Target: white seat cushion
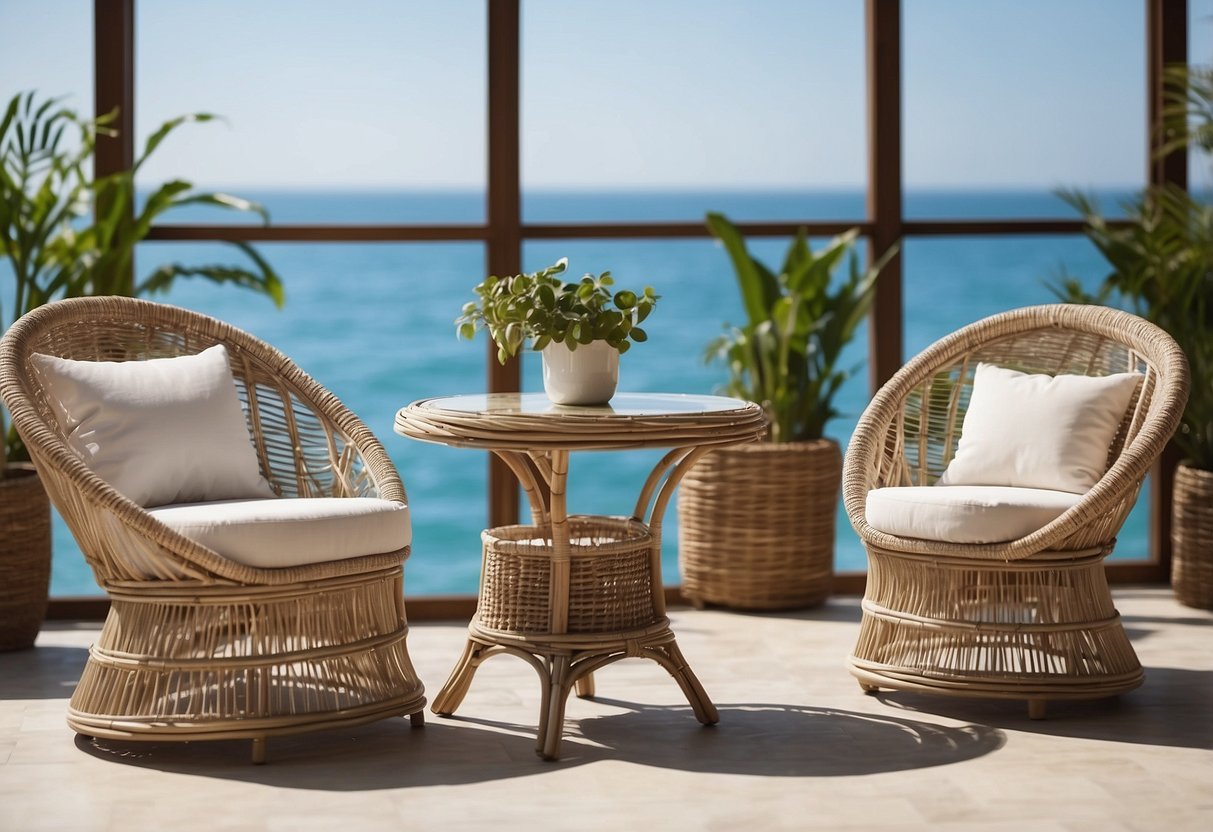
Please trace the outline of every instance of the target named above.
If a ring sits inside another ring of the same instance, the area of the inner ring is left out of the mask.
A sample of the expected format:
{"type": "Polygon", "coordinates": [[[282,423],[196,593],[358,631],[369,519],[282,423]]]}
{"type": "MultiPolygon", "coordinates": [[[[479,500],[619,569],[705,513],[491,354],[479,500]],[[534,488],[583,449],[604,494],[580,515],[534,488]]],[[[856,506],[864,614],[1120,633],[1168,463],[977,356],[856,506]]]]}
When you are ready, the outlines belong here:
{"type": "Polygon", "coordinates": [[[980,362],[976,368],[971,395],[955,454],[938,484],[950,486],[974,485],[1009,486],[1084,493],[1094,486],[1106,470],[1110,447],[1142,377],[1134,372],[1103,376],[1027,374],[980,362]]]}
{"type": "Polygon", "coordinates": [[[1083,495],[1063,491],[999,486],[928,486],[924,487],[891,487],[872,490],[867,495],[865,512],[867,521],[876,530],[899,536],[957,543],[992,543],[1018,539],[1045,526],[1079,501],[1083,495]]]}
{"type": "Polygon", "coordinates": [[[232,560],[250,566],[266,568],[288,567],[396,551],[411,543],[411,527],[408,509],[404,504],[373,498],[282,498],[258,500],[238,500],[172,505],[149,509],[149,513],[184,536],[204,545],[232,560]]]}

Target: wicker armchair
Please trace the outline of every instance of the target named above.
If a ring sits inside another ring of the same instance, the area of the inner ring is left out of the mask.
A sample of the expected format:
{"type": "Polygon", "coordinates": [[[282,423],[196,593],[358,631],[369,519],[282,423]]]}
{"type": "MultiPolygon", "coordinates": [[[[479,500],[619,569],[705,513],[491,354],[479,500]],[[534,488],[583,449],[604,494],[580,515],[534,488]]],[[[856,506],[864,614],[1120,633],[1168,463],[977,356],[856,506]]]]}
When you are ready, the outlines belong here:
{"type": "Polygon", "coordinates": [[[88,361],[125,361],[192,355],[220,343],[225,346],[261,472],[278,498],[377,497],[403,506],[407,497],[399,475],[378,440],[351,412],[277,350],[226,324],[179,308],[121,297],[64,300],[37,309],[15,323],[0,343],[0,393],[54,504],[58,507],[112,606],[71,701],[68,722],[79,734],[125,740],[253,739],[253,762],[264,762],[266,737],[361,723],[407,713],[419,725],[426,699],[407,652],[402,566],[409,549],[274,568],[249,566],[228,558],[174,530],[99,478],[67,444],[30,357],[36,353],[88,361]]]}
{"type": "Polygon", "coordinates": [[[1015,310],[984,319],[940,340],[909,362],[877,393],[859,421],[846,456],[843,490],[846,510],[869,555],[869,571],[860,634],[848,666],[866,692],[887,688],[946,695],[1027,700],[1030,717],[1043,718],[1047,700],[1104,697],[1133,689],[1143,681],[1143,672],[1114,608],[1102,566],[1150,468],[1177,427],[1187,396],[1189,371],[1182,351],[1165,332],[1140,318],[1101,306],[1050,305],[1015,310]],[[978,361],[1035,373],[1104,376],[1132,371],[1143,375],[1109,451],[1106,469],[1099,481],[1051,522],[1019,538],[995,543],[969,544],[896,536],[875,529],[864,515],[868,492],[886,486],[934,486],[955,452],[978,361]]]}

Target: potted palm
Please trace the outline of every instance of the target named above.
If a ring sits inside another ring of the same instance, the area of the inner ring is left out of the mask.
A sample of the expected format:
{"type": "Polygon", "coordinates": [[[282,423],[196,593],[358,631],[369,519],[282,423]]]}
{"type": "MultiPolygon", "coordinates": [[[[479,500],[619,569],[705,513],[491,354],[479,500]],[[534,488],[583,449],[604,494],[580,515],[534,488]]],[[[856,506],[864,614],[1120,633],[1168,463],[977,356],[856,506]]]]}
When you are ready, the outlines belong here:
{"type": "Polygon", "coordinates": [[[479,329],[486,329],[497,346],[497,358],[503,365],[530,341],[532,349],[542,352],[544,389],[553,403],[565,405],[590,405],[606,403],[614,394],[618,380],[619,356],[630,348],[632,342],[647,341],[647,333],[639,326],[651,313],[659,296],[647,285],[640,294],[629,290],[614,290],[610,271],[594,276],[588,273],[576,282],[566,282],[559,277],[567,268],[567,258],[562,258],[554,264],[537,272],[502,278],[493,275],[474,287],[478,300],[466,303],[455,322],[458,336],[471,339],[479,329]]]}
{"type": "MultiPolygon", "coordinates": [[[[31,91],[12,97],[0,118],[0,257],[11,270],[12,295],[0,300],[0,325],[4,328],[23,314],[55,299],[85,295],[122,294],[144,295],[167,290],[178,276],[194,275],[250,287],[282,304],[283,292],[279,276],[249,245],[237,244],[252,260],[255,267],[166,264],[132,285],[129,277],[136,247],[160,215],[183,205],[206,204],[267,215],[260,206],[231,196],[195,192],[190,183],[178,180],[165,183],[136,205],[135,174],[160,143],[185,121],[207,121],[213,117],[201,114],[174,119],[152,134],[132,170],[94,178],[86,171],[99,135],[109,132],[115,114],[92,120],[82,119],[55,99],[43,99],[31,91]]],[[[45,612],[50,571],[50,519],[48,498],[19,441],[0,410],[0,651],[32,646],[45,612]]]]}
{"type": "Polygon", "coordinates": [[[837,442],[824,436],[825,426],[835,416],[834,397],[851,372],[841,365],[842,352],[870,310],[877,274],[894,252],[892,248],[866,269],[861,269],[853,249],[859,230],[846,231],[815,253],[803,229],[795,236],[777,273],[749,253],[741,233],[721,214],[707,214],[709,231],[722,242],[732,262],[749,323],[731,328],[708,346],[707,359],[724,362],[729,376],[722,392],[761,404],[771,424],[768,442],[709,452],[684,478],[679,495],[680,553],[684,595],[695,604],[715,603],[738,608],[769,609],[804,607],[820,603],[828,596],[832,583],[835,521],[841,473],[841,455],[837,442]],[[845,277],[835,281],[834,272],[845,259],[850,261],[845,277]]]}
{"type": "MultiPolygon", "coordinates": [[[[1077,302],[1118,303],[1164,328],[1184,350],[1191,372],[1191,390],[1179,430],[1173,440],[1183,457],[1174,478],[1172,515],[1172,585],[1181,604],[1213,610],[1213,208],[1179,187],[1167,185],[1148,188],[1122,205],[1126,219],[1109,224],[1093,199],[1073,190],[1061,194],[1084,218],[1084,233],[1103,256],[1110,269],[1096,293],[1090,294],[1072,277],[1053,288],[1064,299],[1077,302]]],[[[1167,139],[1159,152],[1186,152],[1189,146],[1213,151],[1213,67],[1173,68],[1167,74],[1167,139]]]]}

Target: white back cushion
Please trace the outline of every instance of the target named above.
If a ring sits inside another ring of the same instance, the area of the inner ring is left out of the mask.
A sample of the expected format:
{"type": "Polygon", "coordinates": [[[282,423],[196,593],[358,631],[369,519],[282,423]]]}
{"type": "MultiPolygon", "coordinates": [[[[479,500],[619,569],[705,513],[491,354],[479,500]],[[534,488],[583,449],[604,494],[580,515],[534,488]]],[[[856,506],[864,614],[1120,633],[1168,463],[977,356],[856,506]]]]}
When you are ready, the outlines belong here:
{"type": "Polygon", "coordinates": [[[1111,444],[1141,377],[1136,372],[1102,376],[1028,374],[982,363],[976,369],[969,405],[955,455],[937,484],[1007,486],[1085,493],[1104,473],[1111,444]]]}
{"type": "Polygon", "coordinates": [[[69,445],[97,475],[141,506],[228,499],[276,496],[261,474],[224,346],[219,344],[194,355],[142,361],[114,362],[79,361],[38,354],[31,357],[69,445]]]}

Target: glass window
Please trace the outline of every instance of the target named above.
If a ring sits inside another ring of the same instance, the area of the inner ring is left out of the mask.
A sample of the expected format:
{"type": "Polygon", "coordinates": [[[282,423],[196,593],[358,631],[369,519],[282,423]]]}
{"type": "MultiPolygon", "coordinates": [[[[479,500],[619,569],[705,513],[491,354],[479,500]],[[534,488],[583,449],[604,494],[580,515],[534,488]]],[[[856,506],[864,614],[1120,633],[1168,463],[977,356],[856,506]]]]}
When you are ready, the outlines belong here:
{"type": "Polygon", "coordinates": [[[525,218],[529,221],[694,220],[708,209],[723,210],[738,219],[861,218],[865,172],[863,3],[809,3],[779,0],[755,4],[628,0],[527,0],[522,6],[522,174],[525,218]]]}
{"type": "Polygon", "coordinates": [[[995,0],[979,3],[957,3],[946,0],[910,0],[903,5],[905,213],[915,219],[1031,216],[1073,218],[1075,213],[1049,193],[1060,187],[1126,192],[1145,184],[1145,46],[1144,17],[1140,0],[1074,0],[1062,4],[1043,0],[995,0]],[[957,207],[946,199],[952,192],[979,190],[986,196],[962,214],[948,214],[957,207]]]}
{"type": "MultiPolygon", "coordinates": [[[[1087,288],[1094,289],[1108,272],[1106,262],[1085,238],[1065,236],[1013,236],[1009,237],[911,238],[904,243],[904,349],[907,360],[940,338],[976,320],[1013,308],[1057,301],[1047,285],[1064,273],[1079,279],[1087,288]]],[[[1139,500],[1122,530],[1112,560],[1143,560],[1149,557],[1148,513],[1149,503],[1148,490],[1143,488],[1139,500]]]]}
{"type": "MultiPolygon", "coordinates": [[[[92,3],[87,0],[50,0],[40,3],[19,3],[14,0],[0,0],[0,107],[5,107],[14,95],[34,90],[42,100],[62,96],[62,103],[84,117],[91,117],[93,112],[93,56],[92,3]]],[[[52,595],[102,595],[57,513],[52,508],[54,545],[52,595]],[[59,555],[64,549],[75,556],[59,555]]],[[[12,316],[13,274],[8,263],[0,257],[0,313],[12,316]]],[[[0,320],[0,328],[8,323],[0,320]]]]}
{"type": "MultiPolygon", "coordinates": [[[[722,332],[725,323],[743,325],[746,319],[730,261],[722,247],[710,240],[581,241],[534,241],[525,246],[525,269],[535,271],[567,255],[572,277],[609,270],[621,289],[652,285],[661,297],[645,328],[650,340],[632,347],[620,360],[620,390],[712,394],[727,380],[723,366],[703,363],[705,346],[722,332]]],[[[573,454],[570,460],[569,512],[631,515],[643,480],[665,451],[638,451],[573,454]]],[[[859,368],[838,394],[835,405],[843,414],[829,423],[825,432],[845,447],[858,417],[868,400],[867,370],[862,366],[868,349],[865,326],[847,351],[842,366],[859,368]]],[[[859,571],[867,568],[864,553],[840,506],[835,561],[837,571],[859,571]]],[[[679,582],[677,555],[677,501],[668,508],[663,526],[663,572],[667,585],[679,582]]],[[[757,238],[750,241],[750,249],[767,263],[778,267],[790,241],[779,238],[757,238]]],[[[524,355],[523,388],[532,391],[542,391],[540,355],[529,351],[524,355]]],[[[813,240],[814,247],[825,241],[813,240]]]]}
{"type": "Polygon", "coordinates": [[[14,95],[33,90],[39,99],[62,98],[62,104],[84,117],[92,117],[94,107],[92,5],[88,0],[50,0],[38,3],[20,3],[13,0],[0,0],[0,94],[0,108],[5,107],[14,95]]]}
{"type": "MultiPolygon", "coordinates": [[[[1195,66],[1213,66],[1213,0],[1188,0],[1189,24],[1189,63],[1195,66]]],[[[1189,157],[1189,180],[1191,189],[1207,196],[1213,192],[1213,160],[1208,153],[1193,148],[1189,157]]]]}
{"type": "MultiPolygon", "coordinates": [[[[185,113],[208,112],[224,116],[223,122],[184,126],[163,145],[140,174],[144,188],[179,176],[207,190],[228,189],[268,204],[276,222],[321,221],[339,223],[407,221],[445,222],[482,220],[485,179],[485,18],[483,0],[444,2],[361,0],[343,6],[318,1],[257,3],[219,0],[202,4],[138,3],[137,10],[136,130],[141,142],[167,120],[185,113]],[[290,200],[273,198],[283,191],[293,192],[290,200]]],[[[210,211],[211,221],[228,221],[229,213],[210,211]]]]}

